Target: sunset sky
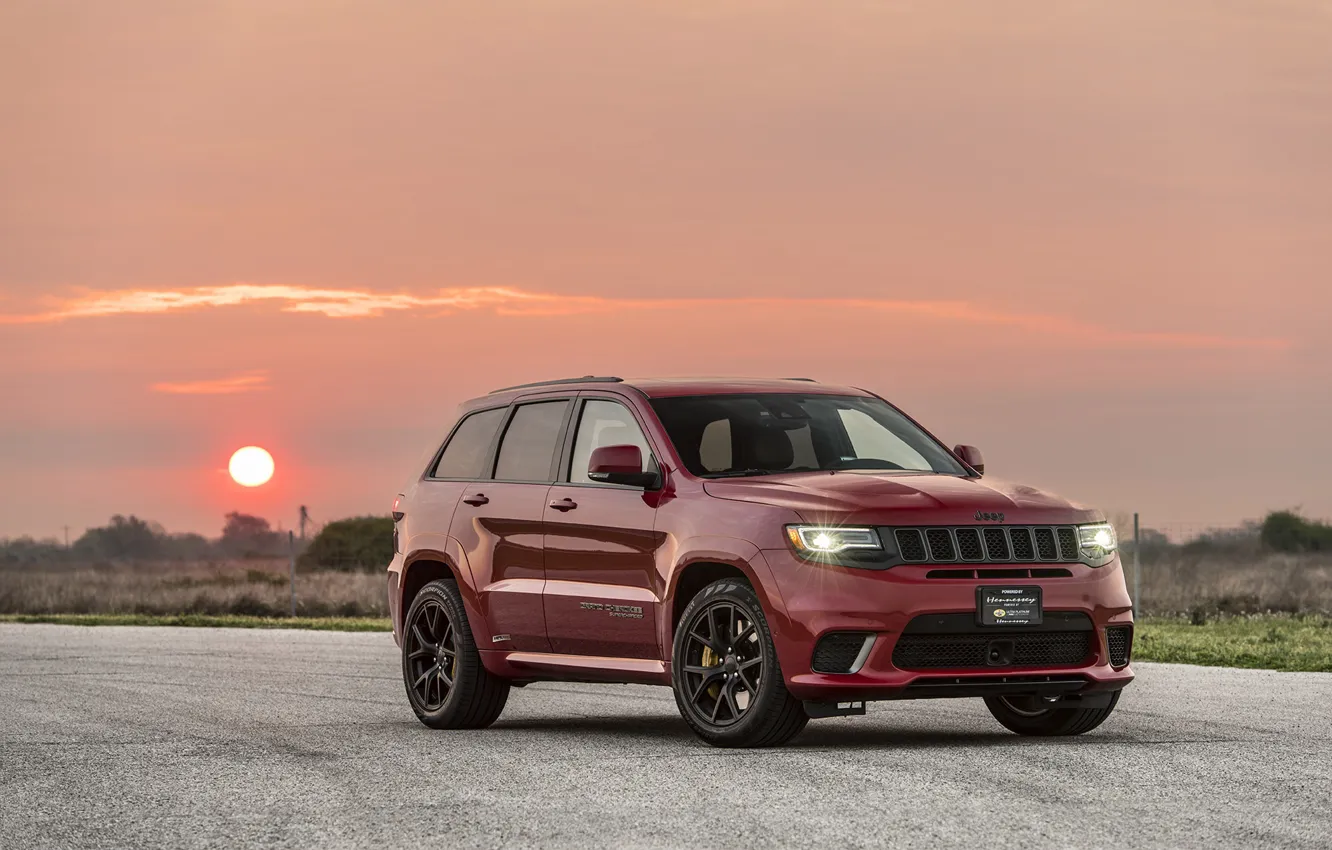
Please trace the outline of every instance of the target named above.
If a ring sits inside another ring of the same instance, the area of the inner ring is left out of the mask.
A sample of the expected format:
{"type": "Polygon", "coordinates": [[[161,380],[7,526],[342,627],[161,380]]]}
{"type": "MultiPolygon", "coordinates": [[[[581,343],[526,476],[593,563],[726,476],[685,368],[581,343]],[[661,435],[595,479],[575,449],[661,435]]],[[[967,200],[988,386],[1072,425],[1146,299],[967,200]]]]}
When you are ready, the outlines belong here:
{"type": "Polygon", "coordinates": [[[258,513],[290,528],[302,503],[318,521],[387,510],[397,488],[448,429],[458,402],[504,384],[580,374],[809,376],[876,389],[947,440],[981,446],[991,472],[1154,522],[1232,523],[1283,506],[1332,517],[1332,7],[1316,0],[1107,2],[492,2],[7,0],[0,20],[0,535],[74,536],[120,512],[215,536],[228,510],[258,513]],[[230,452],[248,443],[268,447],[278,463],[272,483],[246,491],[225,474],[230,452]]]}

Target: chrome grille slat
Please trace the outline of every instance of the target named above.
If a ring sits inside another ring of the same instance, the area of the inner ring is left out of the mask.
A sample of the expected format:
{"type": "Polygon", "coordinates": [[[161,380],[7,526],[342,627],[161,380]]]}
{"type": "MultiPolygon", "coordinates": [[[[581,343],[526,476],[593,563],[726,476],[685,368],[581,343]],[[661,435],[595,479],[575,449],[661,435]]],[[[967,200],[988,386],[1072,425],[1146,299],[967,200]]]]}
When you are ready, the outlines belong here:
{"type": "Polygon", "coordinates": [[[987,525],[967,525],[963,526],[902,526],[885,528],[885,539],[895,541],[902,561],[913,564],[922,563],[989,564],[1000,563],[1029,564],[1042,562],[1076,563],[1078,559],[1077,531],[1075,526],[987,525]]]}
{"type": "Polygon", "coordinates": [[[955,528],[954,532],[957,542],[960,559],[964,561],[982,561],[986,559],[981,542],[979,529],[974,528],[955,528]]]}
{"type": "Polygon", "coordinates": [[[931,559],[935,561],[952,561],[956,559],[956,551],[952,541],[952,534],[948,528],[931,528],[924,531],[931,559]]]}
{"type": "Polygon", "coordinates": [[[928,560],[928,551],[925,546],[924,536],[918,528],[900,528],[895,530],[894,537],[903,559],[908,562],[919,562],[928,560]]]}
{"type": "Polygon", "coordinates": [[[1012,556],[1015,561],[1031,561],[1036,559],[1034,544],[1031,530],[1026,527],[1012,527],[1008,529],[1012,556]]]}
{"type": "Polygon", "coordinates": [[[1043,561],[1053,561],[1058,560],[1059,555],[1054,528],[1050,527],[1037,527],[1033,529],[1038,557],[1043,561]]]}
{"type": "Polygon", "coordinates": [[[994,561],[1007,561],[1011,559],[1011,551],[1005,529],[1001,527],[985,527],[982,532],[982,536],[987,560],[994,561]]]}

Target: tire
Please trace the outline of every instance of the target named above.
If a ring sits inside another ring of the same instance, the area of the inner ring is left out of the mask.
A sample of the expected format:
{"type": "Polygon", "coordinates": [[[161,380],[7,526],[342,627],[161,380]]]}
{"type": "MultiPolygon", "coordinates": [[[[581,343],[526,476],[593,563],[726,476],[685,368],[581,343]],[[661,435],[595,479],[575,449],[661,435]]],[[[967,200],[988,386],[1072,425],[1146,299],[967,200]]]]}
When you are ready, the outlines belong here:
{"type": "Polygon", "coordinates": [[[455,583],[446,579],[427,583],[417,594],[404,620],[402,651],[403,678],[409,701],[418,719],[426,726],[437,729],[471,729],[487,727],[498,718],[506,703],[510,687],[507,681],[489,673],[483,666],[469,627],[461,596],[455,583]]]}
{"type": "Polygon", "coordinates": [[[1094,729],[1107,719],[1116,706],[1120,696],[1119,690],[1111,694],[1109,705],[1102,707],[1062,707],[1042,708],[1038,697],[984,697],[984,703],[998,722],[1011,731],[1025,736],[1062,736],[1079,735],[1094,729]]]}
{"type": "Polygon", "coordinates": [[[770,631],[757,596],[749,585],[738,579],[724,579],[707,586],[691,600],[683,613],[673,642],[672,681],[678,708],[691,729],[706,742],[716,747],[765,747],[782,745],[802,730],[808,721],[803,705],[786,690],[770,631]]]}

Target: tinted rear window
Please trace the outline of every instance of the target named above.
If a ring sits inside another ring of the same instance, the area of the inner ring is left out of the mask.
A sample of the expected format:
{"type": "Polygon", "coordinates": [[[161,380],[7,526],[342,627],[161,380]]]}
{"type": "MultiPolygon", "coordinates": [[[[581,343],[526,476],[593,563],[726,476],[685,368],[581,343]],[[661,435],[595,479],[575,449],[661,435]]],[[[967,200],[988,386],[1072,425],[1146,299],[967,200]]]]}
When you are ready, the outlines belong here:
{"type": "Polygon", "coordinates": [[[553,465],[558,448],[559,437],[569,402],[561,400],[526,404],[517,408],[502,439],[495,471],[496,480],[524,481],[551,481],[553,465]]]}
{"type": "Polygon", "coordinates": [[[440,457],[432,473],[433,478],[479,478],[484,476],[483,465],[493,437],[501,422],[505,411],[504,407],[470,414],[458,425],[440,457]]]}

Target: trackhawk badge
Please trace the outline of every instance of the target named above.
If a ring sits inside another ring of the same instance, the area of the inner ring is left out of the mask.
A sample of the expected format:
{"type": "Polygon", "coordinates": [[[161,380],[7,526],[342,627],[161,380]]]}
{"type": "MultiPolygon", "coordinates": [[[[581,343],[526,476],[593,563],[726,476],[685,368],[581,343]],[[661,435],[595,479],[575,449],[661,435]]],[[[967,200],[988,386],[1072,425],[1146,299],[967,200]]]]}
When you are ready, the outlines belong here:
{"type": "Polygon", "coordinates": [[[974,515],[975,521],[990,521],[1003,523],[1006,514],[1000,512],[986,512],[977,510],[974,515]]]}

